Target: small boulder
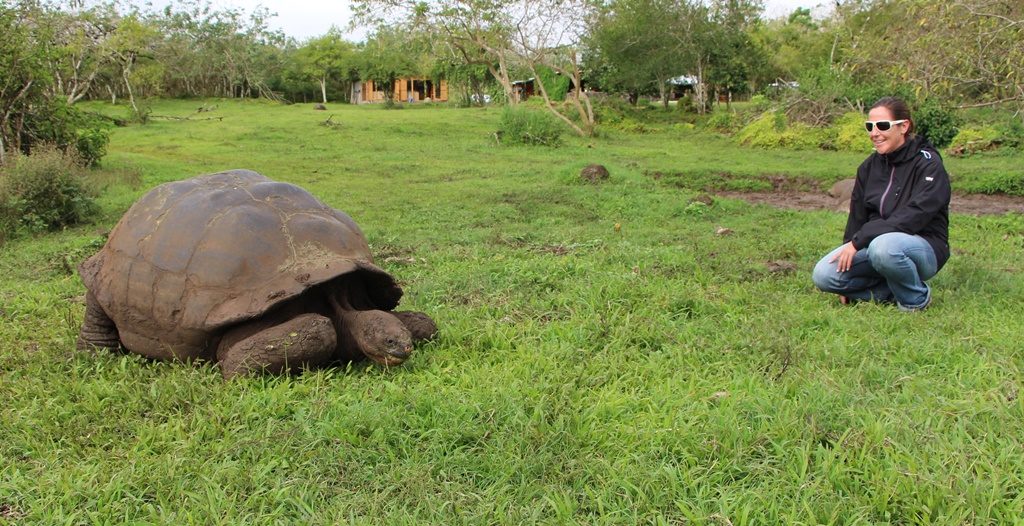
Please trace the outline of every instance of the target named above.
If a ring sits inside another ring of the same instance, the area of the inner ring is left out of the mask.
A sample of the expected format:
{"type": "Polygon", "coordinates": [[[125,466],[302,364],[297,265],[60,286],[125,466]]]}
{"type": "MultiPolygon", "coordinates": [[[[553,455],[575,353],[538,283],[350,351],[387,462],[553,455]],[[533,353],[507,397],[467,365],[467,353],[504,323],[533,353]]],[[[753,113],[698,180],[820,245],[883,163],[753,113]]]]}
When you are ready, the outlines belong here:
{"type": "Polygon", "coordinates": [[[775,274],[789,274],[795,272],[798,268],[796,264],[787,260],[773,260],[766,262],[765,266],[769,272],[775,274]]]}
{"type": "Polygon", "coordinates": [[[835,210],[839,212],[849,213],[849,205],[855,183],[855,179],[844,179],[836,182],[829,190],[828,194],[835,199],[835,210]]]}
{"type": "Polygon", "coordinates": [[[320,103],[318,103],[314,105],[314,109],[319,111],[323,111],[327,110],[327,108],[324,104],[320,103]]]}
{"type": "Polygon", "coordinates": [[[714,205],[714,198],[712,195],[705,193],[700,193],[690,198],[689,203],[701,203],[705,205],[710,206],[714,205]]]}
{"type": "Polygon", "coordinates": [[[855,179],[849,178],[851,179],[846,179],[840,180],[833,184],[828,193],[831,197],[848,199],[851,197],[853,188],[855,184],[855,179]]]}
{"type": "Polygon", "coordinates": [[[606,180],[610,177],[609,171],[602,165],[596,164],[591,164],[582,169],[579,176],[585,181],[592,183],[600,182],[606,180]]]}

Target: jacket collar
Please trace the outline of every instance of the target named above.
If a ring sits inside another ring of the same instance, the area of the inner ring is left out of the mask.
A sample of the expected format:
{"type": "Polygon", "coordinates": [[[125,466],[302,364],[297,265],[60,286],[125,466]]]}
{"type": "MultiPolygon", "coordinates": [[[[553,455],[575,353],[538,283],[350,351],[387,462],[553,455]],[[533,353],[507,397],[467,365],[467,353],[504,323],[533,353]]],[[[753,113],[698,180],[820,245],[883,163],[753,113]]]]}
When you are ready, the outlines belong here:
{"type": "Polygon", "coordinates": [[[933,149],[930,143],[923,136],[915,135],[907,139],[901,147],[894,151],[887,154],[879,154],[887,163],[895,165],[902,164],[914,158],[924,148],[933,149]]]}

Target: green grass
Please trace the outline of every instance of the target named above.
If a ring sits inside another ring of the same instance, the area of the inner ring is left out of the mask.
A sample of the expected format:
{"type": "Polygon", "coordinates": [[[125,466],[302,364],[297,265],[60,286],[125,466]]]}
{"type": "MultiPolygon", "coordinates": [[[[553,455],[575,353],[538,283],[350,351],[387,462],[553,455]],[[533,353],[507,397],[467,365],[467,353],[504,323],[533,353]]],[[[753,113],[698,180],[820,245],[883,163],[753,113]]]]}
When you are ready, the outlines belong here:
{"type": "MultiPolygon", "coordinates": [[[[0,524],[1021,524],[1024,520],[1024,414],[1021,336],[1024,332],[1024,216],[952,217],[954,256],[933,282],[935,299],[928,311],[910,316],[871,303],[844,308],[809,284],[815,260],[839,242],[845,219],[838,213],[784,211],[727,200],[694,207],[696,186],[650,174],[729,174],[750,184],[769,174],[829,182],[851,175],[863,156],[831,152],[776,152],[741,148],[717,136],[665,126],[643,136],[611,131],[591,140],[568,137],[562,148],[499,147],[493,138],[501,110],[430,108],[397,111],[332,104],[326,113],[302,106],[216,101],[218,121],[155,121],[148,126],[115,129],[104,168],[142,173],[139,187],[114,186],[103,195],[101,223],[3,245],[0,272],[0,524]],[[74,351],[84,290],[73,270],[138,196],[161,182],[242,166],[300,185],[358,220],[379,260],[408,291],[402,306],[434,315],[442,333],[401,367],[388,370],[364,363],[293,377],[269,377],[222,383],[217,369],[74,351]],[[605,163],[613,177],[601,186],[578,183],[573,176],[588,163],[605,163]],[[769,261],[793,262],[796,271],[773,271],[769,261]]],[[[950,172],[995,177],[1022,157],[948,159],[950,172]]],[[[200,101],[164,101],[154,105],[156,115],[189,115],[200,101]]]]}

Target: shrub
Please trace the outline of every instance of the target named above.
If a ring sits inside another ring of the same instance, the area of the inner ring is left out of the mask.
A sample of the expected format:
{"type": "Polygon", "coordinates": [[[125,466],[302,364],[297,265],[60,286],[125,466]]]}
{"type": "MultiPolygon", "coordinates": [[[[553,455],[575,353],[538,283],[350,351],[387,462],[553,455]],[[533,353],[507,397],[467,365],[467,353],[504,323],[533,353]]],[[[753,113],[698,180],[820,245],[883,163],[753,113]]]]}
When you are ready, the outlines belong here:
{"type": "Polygon", "coordinates": [[[1024,148],[1024,120],[1013,116],[1010,120],[1002,124],[997,127],[1000,136],[999,138],[1003,146],[1019,149],[1024,148]]]}
{"type": "Polygon", "coordinates": [[[772,101],[764,95],[758,94],[752,96],[750,102],[751,108],[758,112],[763,112],[769,110],[772,106],[772,101]]]}
{"type": "Polygon", "coordinates": [[[980,128],[964,128],[959,130],[958,134],[954,137],[949,146],[949,152],[954,156],[968,155],[995,148],[1000,138],[1000,134],[996,129],[989,127],[984,127],[980,128]]]}
{"type": "Polygon", "coordinates": [[[953,109],[932,101],[924,101],[914,114],[914,121],[917,133],[925,137],[937,148],[944,148],[949,145],[957,134],[960,119],[953,109]]]}
{"type": "Polygon", "coordinates": [[[687,94],[681,97],[677,100],[676,107],[677,111],[685,113],[692,113],[696,112],[697,108],[693,98],[688,92],[687,94]]]}
{"type": "Polygon", "coordinates": [[[504,109],[499,124],[499,132],[502,142],[509,144],[519,144],[557,146],[561,143],[561,136],[564,130],[562,123],[558,122],[555,117],[545,112],[516,106],[509,106],[504,109]]]}
{"type": "Polygon", "coordinates": [[[800,123],[789,125],[784,113],[778,112],[766,112],[746,126],[737,134],[736,138],[742,145],[764,148],[776,148],[809,149],[818,148],[827,141],[827,130],[816,128],[800,123]]]}
{"type": "Polygon", "coordinates": [[[83,163],[89,166],[96,166],[102,157],[106,155],[106,149],[109,142],[109,135],[106,129],[98,127],[80,128],[76,133],[77,137],[75,147],[83,163]]]}
{"type": "MultiPolygon", "coordinates": [[[[541,66],[537,68],[538,80],[543,83],[549,98],[553,101],[564,101],[571,85],[571,80],[566,76],[562,75],[547,67],[541,66]]],[[[540,89],[538,85],[537,90],[537,96],[540,97],[540,89]]]]}
{"type": "Polygon", "coordinates": [[[56,99],[33,105],[33,112],[25,115],[26,119],[24,125],[25,130],[31,130],[30,136],[22,137],[22,149],[26,152],[32,153],[37,146],[54,145],[65,151],[77,151],[79,157],[87,165],[96,165],[105,154],[109,137],[106,129],[110,126],[103,119],[86,113],[60,99],[56,99]]]}
{"type": "Polygon", "coordinates": [[[831,130],[832,142],[834,149],[842,151],[870,152],[872,148],[870,141],[864,127],[865,116],[858,112],[849,112],[844,114],[836,120],[831,130]]]}
{"type": "Polygon", "coordinates": [[[73,153],[67,153],[52,145],[37,146],[32,155],[13,154],[0,169],[0,236],[7,238],[20,234],[29,234],[58,229],[87,221],[98,211],[91,190],[86,183],[84,165],[79,156],[73,153]]]}
{"type": "Polygon", "coordinates": [[[737,119],[734,113],[727,111],[720,111],[712,114],[705,124],[706,128],[714,130],[723,133],[732,133],[736,127],[737,119]]]}
{"type": "Polygon", "coordinates": [[[624,132],[635,134],[644,134],[649,133],[653,130],[642,122],[639,122],[630,118],[626,118],[612,126],[624,132]]]}

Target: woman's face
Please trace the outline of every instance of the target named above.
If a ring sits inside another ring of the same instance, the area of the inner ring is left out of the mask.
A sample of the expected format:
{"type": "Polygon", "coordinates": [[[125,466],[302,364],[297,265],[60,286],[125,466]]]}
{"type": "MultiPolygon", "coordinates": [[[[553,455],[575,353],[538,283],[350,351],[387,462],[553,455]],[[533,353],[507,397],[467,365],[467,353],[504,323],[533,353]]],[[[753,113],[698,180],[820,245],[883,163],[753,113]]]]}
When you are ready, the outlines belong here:
{"type": "MultiPolygon", "coordinates": [[[[886,154],[894,151],[901,147],[905,141],[905,133],[910,123],[908,121],[891,126],[888,131],[881,131],[878,126],[874,126],[869,135],[876,151],[880,154],[886,154]]],[[[895,120],[890,110],[885,107],[877,107],[870,110],[868,116],[869,121],[895,120]]]]}

